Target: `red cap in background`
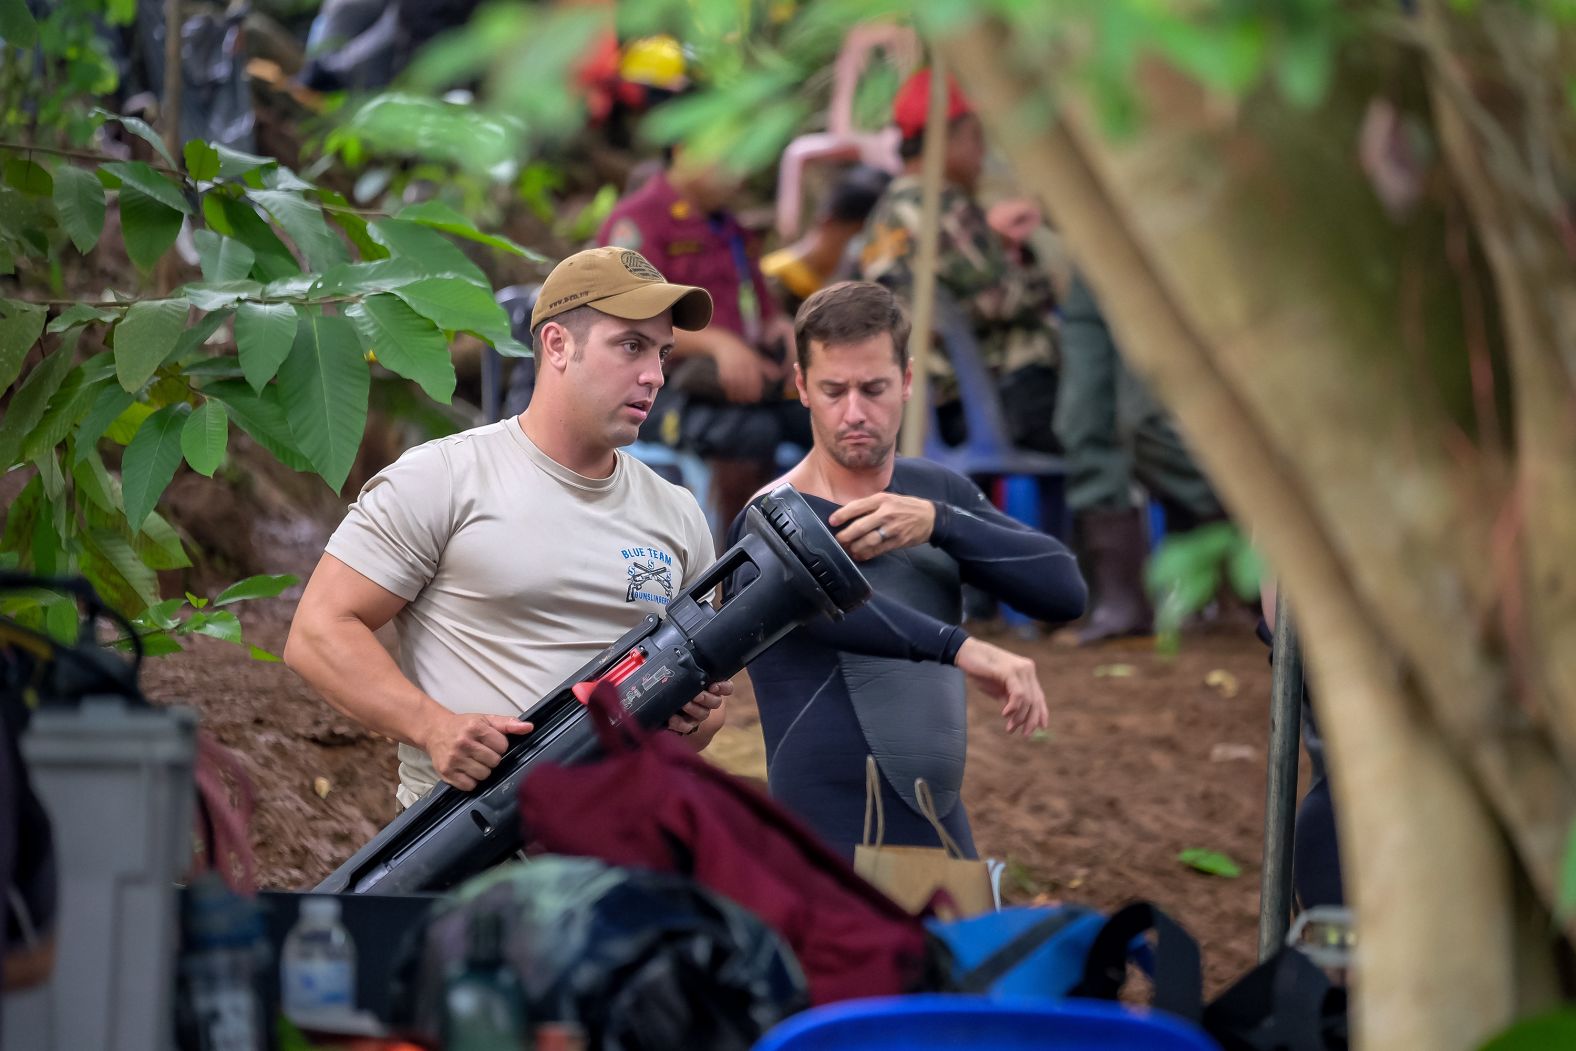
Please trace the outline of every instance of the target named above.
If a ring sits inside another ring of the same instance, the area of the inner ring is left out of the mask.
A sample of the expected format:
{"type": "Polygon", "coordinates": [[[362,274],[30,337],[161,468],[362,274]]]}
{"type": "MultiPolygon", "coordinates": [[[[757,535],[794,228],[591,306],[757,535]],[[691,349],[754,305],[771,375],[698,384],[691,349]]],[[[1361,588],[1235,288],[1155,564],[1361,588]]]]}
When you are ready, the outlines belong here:
{"type": "MultiPolygon", "coordinates": [[[[893,120],[905,138],[913,138],[924,130],[928,110],[931,81],[931,70],[927,67],[912,74],[898,90],[893,102],[893,120]]],[[[957,85],[955,78],[948,76],[947,121],[974,112],[972,107],[957,85]]]]}

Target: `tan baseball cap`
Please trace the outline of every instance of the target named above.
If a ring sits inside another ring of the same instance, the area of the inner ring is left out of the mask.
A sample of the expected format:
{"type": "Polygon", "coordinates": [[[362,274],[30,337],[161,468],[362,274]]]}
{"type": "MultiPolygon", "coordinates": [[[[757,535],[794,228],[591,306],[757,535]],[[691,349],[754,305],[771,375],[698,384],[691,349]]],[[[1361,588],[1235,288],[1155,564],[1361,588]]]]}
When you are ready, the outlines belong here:
{"type": "Polygon", "coordinates": [[[588,306],[614,317],[631,320],[646,320],[671,308],[674,327],[690,330],[704,329],[710,322],[714,308],[710,294],[702,288],[669,283],[643,255],[630,249],[612,246],[581,251],[561,261],[543,282],[530,322],[533,331],[542,322],[577,307],[588,306]]]}

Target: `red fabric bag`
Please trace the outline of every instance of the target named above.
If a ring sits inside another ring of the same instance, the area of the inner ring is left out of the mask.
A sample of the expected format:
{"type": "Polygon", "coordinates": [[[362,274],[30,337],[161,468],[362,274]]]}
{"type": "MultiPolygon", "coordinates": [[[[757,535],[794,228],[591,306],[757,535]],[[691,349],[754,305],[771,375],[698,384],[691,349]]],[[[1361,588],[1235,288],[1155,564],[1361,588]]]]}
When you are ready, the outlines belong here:
{"type": "Polygon", "coordinates": [[[908,913],[859,876],[796,818],[751,785],[704,760],[673,735],[661,731],[638,738],[632,723],[624,720],[614,687],[603,683],[590,695],[589,708],[608,756],[593,763],[571,766],[546,765],[526,775],[519,796],[526,841],[553,853],[594,857],[615,865],[681,873],[753,911],[790,944],[806,974],[814,1004],[936,988],[948,969],[946,949],[929,935],[920,918],[908,913]]]}

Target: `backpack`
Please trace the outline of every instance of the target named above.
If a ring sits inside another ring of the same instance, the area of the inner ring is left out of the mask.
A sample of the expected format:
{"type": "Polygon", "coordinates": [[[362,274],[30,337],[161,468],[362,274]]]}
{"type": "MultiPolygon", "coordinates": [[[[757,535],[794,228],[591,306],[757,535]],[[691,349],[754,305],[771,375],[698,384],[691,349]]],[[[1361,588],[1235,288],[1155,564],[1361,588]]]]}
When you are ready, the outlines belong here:
{"type": "Polygon", "coordinates": [[[1153,1007],[1199,1025],[1227,1051],[1345,1051],[1347,1044],[1346,996],[1311,959],[1293,948],[1284,948],[1243,975],[1213,1002],[1203,1002],[1201,961],[1197,942],[1174,920],[1149,902],[1134,902],[1109,916],[1075,905],[1012,909],[968,920],[934,924],[937,935],[949,945],[956,966],[949,985],[956,991],[1002,997],[1120,999],[1132,962],[1154,979],[1153,1007]],[[1146,937],[1153,932],[1156,939],[1152,948],[1146,937]]]}

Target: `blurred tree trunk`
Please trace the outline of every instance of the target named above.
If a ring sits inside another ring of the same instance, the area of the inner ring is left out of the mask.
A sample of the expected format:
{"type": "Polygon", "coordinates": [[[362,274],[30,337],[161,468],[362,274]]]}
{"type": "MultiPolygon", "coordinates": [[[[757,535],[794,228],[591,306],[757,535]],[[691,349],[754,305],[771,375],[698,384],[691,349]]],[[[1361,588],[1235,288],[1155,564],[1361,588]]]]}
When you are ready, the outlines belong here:
{"type": "Polygon", "coordinates": [[[1138,86],[1146,120],[1133,137],[1113,142],[1080,103],[1078,83],[1055,84],[1053,55],[1028,62],[1003,28],[986,26],[949,38],[946,54],[1026,189],[1039,193],[1101,300],[1131,362],[1166,400],[1227,503],[1249,527],[1301,612],[1339,810],[1348,892],[1361,918],[1357,1032],[1365,1048],[1473,1048],[1524,1009],[1517,992],[1548,972],[1549,926],[1526,923],[1514,889],[1524,879],[1548,915],[1559,894],[1560,859],[1576,812],[1569,747],[1576,742],[1576,594],[1566,562],[1576,547],[1576,274],[1571,227],[1538,146],[1559,123],[1531,88],[1563,91],[1563,80],[1512,67],[1522,45],[1570,55],[1514,21],[1453,23],[1431,8],[1387,37],[1346,48],[1332,94],[1315,114],[1296,110],[1270,91],[1229,106],[1165,67],[1146,67],[1138,86]],[[1418,161],[1419,199],[1398,219],[1384,209],[1357,159],[1364,120],[1375,98],[1388,98],[1429,128],[1446,164],[1430,172],[1418,161]],[[1052,94],[1064,103],[1048,133],[1042,115],[1052,94]]]}

